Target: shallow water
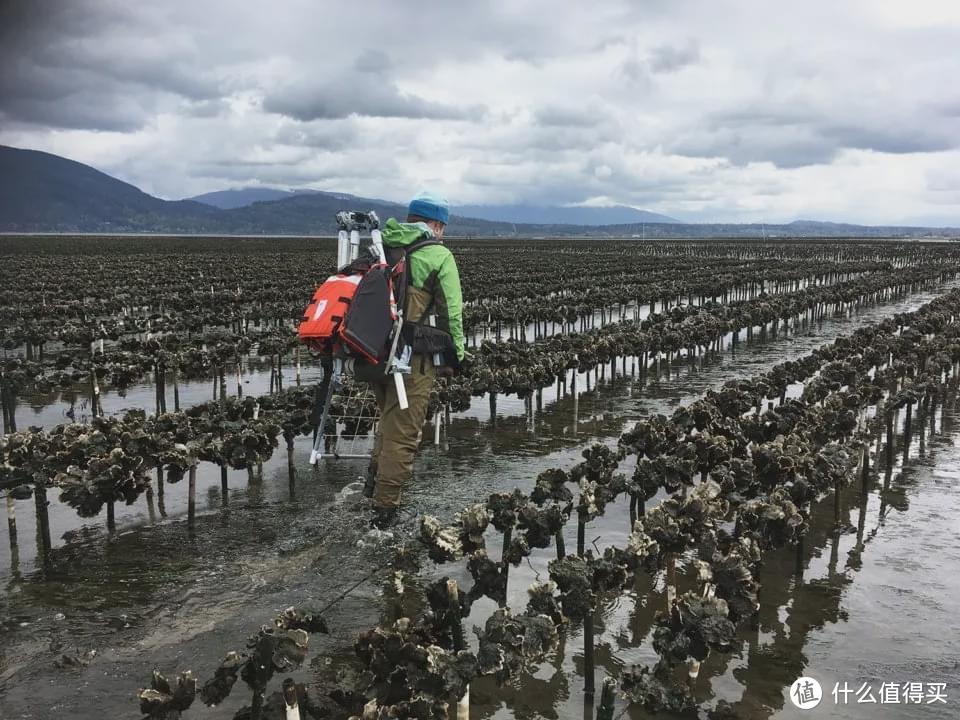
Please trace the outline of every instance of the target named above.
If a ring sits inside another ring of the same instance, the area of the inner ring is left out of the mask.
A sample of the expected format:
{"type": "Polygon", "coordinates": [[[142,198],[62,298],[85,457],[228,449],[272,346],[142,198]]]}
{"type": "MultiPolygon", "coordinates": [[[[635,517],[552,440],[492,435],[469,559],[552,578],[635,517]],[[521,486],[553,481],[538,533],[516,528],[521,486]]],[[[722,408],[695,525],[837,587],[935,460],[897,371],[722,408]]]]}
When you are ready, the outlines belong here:
{"type": "MultiPolygon", "coordinates": [[[[759,630],[741,632],[741,647],[728,655],[714,654],[704,662],[696,685],[697,699],[711,704],[721,698],[731,703],[740,718],[909,718],[956,718],[960,697],[960,621],[958,610],[960,543],[956,530],[960,507],[960,439],[954,395],[952,407],[936,417],[937,436],[930,435],[921,454],[917,434],[912,438],[909,463],[902,464],[903,441],[897,436],[897,461],[889,474],[883,472],[864,493],[856,482],[841,495],[841,517],[857,530],[835,535],[832,496],[815,505],[802,559],[803,572],[798,575],[796,552],[791,548],[768,554],[758,578],[762,587],[759,630]],[[787,688],[799,676],[811,676],[820,681],[825,698],[815,710],[801,712],[788,701],[787,688]],[[882,685],[921,682],[925,686],[923,705],[888,702],[878,709],[882,685]],[[929,683],[945,683],[946,704],[927,703],[929,683]],[[878,703],[857,702],[857,692],[865,686],[878,703]],[[844,705],[843,687],[851,690],[844,705]],[[832,698],[837,685],[839,704],[832,698]]],[[[559,650],[535,673],[499,689],[488,677],[472,686],[471,718],[547,718],[592,717],[583,704],[582,630],[573,627],[559,650]]],[[[597,680],[632,663],[652,665],[658,659],[650,644],[654,612],[665,605],[663,581],[641,576],[630,594],[604,601],[595,616],[597,680]]],[[[626,542],[626,508],[612,509],[588,528],[587,537],[603,536],[598,547],[626,542]]],[[[530,568],[511,569],[511,606],[522,602],[522,591],[537,572],[545,576],[551,551],[539,551],[530,568]]],[[[628,718],[673,717],[667,713],[654,714],[618,703],[628,718]]],[[[475,624],[493,608],[474,613],[475,624]]],[[[568,547],[575,535],[567,534],[568,547]]]]}
{"type": "MultiPolygon", "coordinates": [[[[856,702],[858,695],[843,695],[843,687],[857,691],[866,682],[879,702],[883,683],[946,683],[947,704],[930,703],[926,686],[923,705],[886,703],[882,716],[893,718],[957,718],[960,705],[960,613],[960,537],[958,533],[960,510],[960,444],[957,437],[957,415],[954,410],[937,421],[944,429],[919,457],[916,437],[910,451],[915,457],[903,468],[895,468],[889,483],[889,503],[883,503],[877,492],[861,498],[850,514],[855,527],[863,514],[865,547],[860,552],[854,536],[843,536],[838,543],[832,543],[827,576],[830,586],[837,591],[842,622],[814,623],[803,612],[791,611],[786,625],[805,634],[806,674],[819,679],[828,697],[823,701],[827,708],[833,707],[835,684],[844,716],[852,719],[876,717],[879,711],[868,702],[856,702]]],[[[788,704],[780,717],[799,719],[808,715],[788,704]]]]}
{"type": "MultiPolygon", "coordinates": [[[[348,590],[349,596],[328,611],[334,634],[312,638],[318,659],[295,676],[305,679],[324,671],[324,657],[349,655],[355,632],[376,622],[380,605],[378,546],[363,537],[359,496],[344,490],[362,469],[363,462],[331,462],[315,473],[301,464],[291,487],[282,452],[266,464],[262,481],[232,471],[226,506],[215,467],[202,474],[197,488],[200,514],[194,534],[185,525],[185,484],[166,486],[166,520],[140,503],[118,510],[118,534],[109,539],[100,518],[80,522],[71,509],[50,505],[56,545],[48,567],[36,567],[32,501],[18,501],[19,568],[13,573],[8,545],[0,543],[4,588],[0,597],[0,717],[134,717],[133,693],[156,666],[166,673],[190,668],[205,680],[228,649],[241,649],[246,635],[291,603],[319,609],[348,590]],[[98,652],[87,668],[60,670],[52,665],[63,653],[79,656],[94,648],[98,652]]],[[[794,556],[771,559],[763,576],[764,598],[760,632],[747,638],[740,657],[710,658],[700,673],[704,694],[739,702],[743,718],[792,717],[784,689],[801,669],[822,680],[846,677],[850,684],[902,670],[901,649],[910,648],[910,669],[930,672],[918,680],[958,682],[956,665],[951,671],[942,658],[955,658],[957,581],[945,570],[956,566],[957,548],[947,530],[957,527],[956,494],[937,493],[936,481],[949,481],[957,456],[952,447],[952,415],[938,421],[949,435],[927,445],[925,458],[890,481],[911,506],[887,504],[885,519],[862,552],[863,571],[842,566],[857,537],[845,535],[836,541],[839,564],[831,564],[832,499],[814,517],[802,583],[793,574],[794,556]],[[917,592],[922,592],[926,623],[918,623],[910,646],[877,630],[918,612],[917,592]],[[930,503],[939,519],[927,517],[924,503],[930,503]]],[[[611,441],[631,422],[652,412],[668,412],[729,378],[750,376],[785,359],[797,357],[864,322],[919,306],[933,294],[924,292],[905,301],[869,309],[853,319],[832,319],[787,338],[745,346],[695,365],[679,363],[642,383],[622,375],[579,397],[575,424],[573,397],[556,398],[556,387],[544,391],[543,408],[531,421],[522,402],[501,397],[495,427],[491,427],[486,399],[454,419],[444,438],[450,449],[422,447],[404,526],[413,529],[417,510],[448,518],[461,507],[499,489],[529,488],[540,469],[574,465],[583,446],[597,439],[611,441]]],[[[474,717],[567,717],[583,715],[581,640],[575,627],[559,651],[535,675],[505,689],[478,681],[472,696],[474,717]]],[[[655,659],[648,635],[661,588],[650,578],[639,580],[636,592],[605,604],[597,618],[597,671],[655,659]]],[[[615,507],[588,528],[588,540],[600,535],[603,543],[623,542],[627,529],[626,510],[615,507]]],[[[545,574],[549,549],[511,572],[511,604],[519,604],[536,571],[545,574]]],[[[229,718],[248,698],[239,687],[229,701],[215,710],[192,709],[187,717],[229,718]]],[[[889,717],[956,717],[910,706],[910,714],[884,714],[889,717]]],[[[843,497],[857,526],[857,492],[854,488],[843,497]]],[[[876,519],[879,507],[874,490],[867,502],[868,517],[876,519]]],[[[472,621],[479,623],[491,606],[479,602],[472,621]]],[[[297,459],[306,458],[308,439],[297,441],[297,459]]],[[[862,717],[825,712],[824,717],[862,717]]]]}
{"type": "MultiPolygon", "coordinates": [[[[48,428],[71,421],[68,413],[72,412],[76,422],[89,422],[91,392],[88,384],[83,383],[70,390],[56,391],[18,399],[16,417],[18,430],[33,426],[48,428]]],[[[103,388],[100,399],[104,415],[113,416],[130,409],[142,409],[153,415],[156,405],[156,385],[151,373],[124,389],[103,388]]],[[[244,356],[242,360],[240,385],[244,396],[257,397],[268,394],[270,387],[270,364],[267,358],[255,356],[244,356]]],[[[214,380],[210,379],[182,379],[178,384],[180,407],[184,409],[215,399],[214,380]]],[[[301,383],[306,384],[318,382],[322,379],[322,371],[318,364],[309,362],[305,354],[301,367],[301,383]]],[[[281,369],[283,388],[296,383],[296,368],[285,364],[281,369]]],[[[226,377],[227,397],[235,397],[239,394],[235,370],[229,370],[226,377]]],[[[167,410],[174,411],[174,386],[171,372],[165,385],[167,410]]]]}

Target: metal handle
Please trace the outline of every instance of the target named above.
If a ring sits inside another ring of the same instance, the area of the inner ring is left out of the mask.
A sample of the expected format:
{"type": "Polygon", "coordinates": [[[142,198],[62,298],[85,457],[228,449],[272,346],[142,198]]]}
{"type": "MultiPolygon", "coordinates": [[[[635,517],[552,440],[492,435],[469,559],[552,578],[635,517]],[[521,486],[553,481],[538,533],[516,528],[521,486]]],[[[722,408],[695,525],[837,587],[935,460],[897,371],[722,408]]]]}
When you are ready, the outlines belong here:
{"type": "Polygon", "coordinates": [[[407,410],[409,406],[405,388],[403,372],[392,372],[398,399],[398,403],[401,410],[407,410]]]}
{"type": "Polygon", "coordinates": [[[351,230],[349,235],[350,237],[350,261],[356,260],[359,255],[360,239],[360,235],[359,230],[351,230]]]}
{"type": "Polygon", "coordinates": [[[350,263],[350,249],[348,232],[345,230],[338,231],[337,268],[338,270],[350,263]]]}
{"type": "MultiPolygon", "coordinates": [[[[433,354],[433,363],[435,368],[441,367],[444,363],[443,354],[438,352],[433,354]]],[[[428,321],[430,326],[435,328],[437,326],[436,321],[436,314],[431,314],[428,321]]]]}
{"type": "Polygon", "coordinates": [[[380,229],[375,229],[371,231],[371,243],[381,263],[386,263],[385,251],[382,242],[382,237],[380,229]]]}

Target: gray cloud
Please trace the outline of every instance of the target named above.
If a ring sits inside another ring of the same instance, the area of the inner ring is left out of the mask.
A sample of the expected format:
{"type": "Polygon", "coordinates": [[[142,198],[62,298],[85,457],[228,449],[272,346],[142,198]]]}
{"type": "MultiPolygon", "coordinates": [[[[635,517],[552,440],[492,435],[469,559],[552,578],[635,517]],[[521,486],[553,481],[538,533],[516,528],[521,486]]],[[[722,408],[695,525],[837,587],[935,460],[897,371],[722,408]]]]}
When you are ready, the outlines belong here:
{"type": "Polygon", "coordinates": [[[567,5],[561,14],[550,0],[492,0],[486,4],[422,0],[415,13],[393,0],[324,4],[321,13],[313,0],[284,0],[245,6],[243,13],[222,0],[166,0],[162,3],[132,3],[121,0],[10,0],[0,3],[0,142],[47,150],[91,164],[168,198],[247,183],[309,186],[398,199],[425,185],[441,186],[455,202],[608,202],[641,205],[671,215],[702,219],[792,219],[800,212],[839,219],[880,220],[960,214],[952,184],[960,158],[960,106],[950,84],[960,73],[960,15],[912,7],[908,26],[869,0],[839,5],[822,0],[785,7],[758,1],[722,6],[681,0],[567,5]]]}
{"type": "Polygon", "coordinates": [[[335,80],[317,83],[309,80],[282,88],[267,95],[262,105],[266,111],[280,114],[303,121],[344,118],[354,115],[387,118],[430,119],[463,119],[477,114],[477,108],[459,107],[436,102],[399,90],[393,82],[378,77],[372,79],[364,74],[345,73],[335,80]]]}
{"type": "Polygon", "coordinates": [[[898,117],[862,112],[854,121],[844,121],[839,113],[813,110],[810,104],[799,98],[777,105],[777,101],[710,114],[702,125],[693,128],[685,127],[668,145],[674,152],[693,157],[724,157],[737,164],[766,161],[783,168],[794,168],[831,162],[843,150],[855,149],[894,154],[903,154],[949,150],[960,146],[960,133],[953,123],[929,120],[923,124],[910,117],[898,117]]]}
{"type": "Polygon", "coordinates": [[[344,185],[354,185],[359,181],[379,173],[395,171],[395,160],[378,156],[373,153],[360,157],[345,158],[327,154],[305,153],[295,161],[272,162],[238,159],[203,163],[194,168],[195,178],[217,178],[236,184],[260,184],[284,187],[301,187],[306,186],[342,191],[344,185]]]}
{"type": "Polygon", "coordinates": [[[60,3],[53,0],[15,0],[4,5],[0,21],[0,112],[6,119],[55,127],[123,131],[138,129],[178,97],[197,103],[217,101],[221,96],[219,85],[182,43],[170,41],[165,28],[152,26],[136,10],[136,5],[91,2],[87,0],[60,3]]]}
{"type": "Polygon", "coordinates": [[[585,104],[572,104],[566,107],[553,105],[544,107],[536,111],[535,118],[537,123],[544,126],[571,127],[587,128],[596,126],[605,120],[605,113],[598,111],[596,107],[591,107],[585,104]]]}
{"type": "Polygon", "coordinates": [[[650,86],[652,80],[648,64],[639,58],[635,57],[629,57],[620,64],[618,68],[618,73],[629,82],[635,85],[642,85],[646,87],[650,86]]]}
{"type": "Polygon", "coordinates": [[[325,149],[330,151],[343,150],[358,142],[360,136],[356,127],[348,122],[326,121],[319,121],[307,123],[289,123],[280,128],[274,138],[278,143],[286,145],[325,149]]]}
{"type": "Polygon", "coordinates": [[[960,128],[955,127],[948,131],[937,127],[920,128],[895,124],[884,127],[839,124],[826,126],[820,130],[823,136],[835,141],[840,147],[863,149],[886,153],[902,154],[948,150],[960,146],[960,128]]]}
{"type": "Polygon", "coordinates": [[[960,98],[936,100],[929,104],[930,110],[939,115],[949,118],[960,118],[960,98]]]}
{"type": "Polygon", "coordinates": [[[700,60],[699,44],[692,40],[680,46],[663,45],[655,48],[650,52],[649,67],[653,73],[667,73],[677,71],[700,60]]]}
{"type": "Polygon", "coordinates": [[[830,162],[841,149],[841,144],[818,135],[805,126],[795,126],[746,125],[738,128],[721,127],[680,137],[669,145],[671,151],[690,157],[704,157],[725,158],[738,166],[754,162],[769,162],[781,168],[794,168],[830,162]]]}
{"type": "Polygon", "coordinates": [[[374,48],[368,48],[361,53],[357,58],[354,64],[355,69],[361,72],[365,72],[377,74],[382,74],[392,68],[393,64],[388,55],[381,50],[374,48]]]}
{"type": "Polygon", "coordinates": [[[197,118],[214,118],[222,116],[229,110],[229,104],[225,98],[216,98],[196,101],[184,100],[180,106],[184,114],[190,117],[197,118]]]}
{"type": "Polygon", "coordinates": [[[41,125],[53,128],[65,128],[119,132],[130,132],[141,128],[152,116],[150,109],[142,106],[136,99],[117,97],[111,94],[85,93],[79,98],[70,93],[43,97],[7,96],[0,102],[0,117],[6,123],[41,125]]]}

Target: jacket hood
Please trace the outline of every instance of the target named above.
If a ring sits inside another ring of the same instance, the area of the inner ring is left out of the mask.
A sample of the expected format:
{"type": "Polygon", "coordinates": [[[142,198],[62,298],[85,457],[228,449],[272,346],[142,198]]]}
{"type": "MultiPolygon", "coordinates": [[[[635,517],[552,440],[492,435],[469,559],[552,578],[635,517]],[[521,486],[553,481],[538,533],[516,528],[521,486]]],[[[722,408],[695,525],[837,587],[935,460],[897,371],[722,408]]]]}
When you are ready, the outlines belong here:
{"type": "Polygon", "coordinates": [[[381,234],[384,247],[405,247],[420,239],[433,237],[433,233],[429,226],[422,222],[414,223],[402,223],[391,217],[386,222],[382,229],[381,234]]]}

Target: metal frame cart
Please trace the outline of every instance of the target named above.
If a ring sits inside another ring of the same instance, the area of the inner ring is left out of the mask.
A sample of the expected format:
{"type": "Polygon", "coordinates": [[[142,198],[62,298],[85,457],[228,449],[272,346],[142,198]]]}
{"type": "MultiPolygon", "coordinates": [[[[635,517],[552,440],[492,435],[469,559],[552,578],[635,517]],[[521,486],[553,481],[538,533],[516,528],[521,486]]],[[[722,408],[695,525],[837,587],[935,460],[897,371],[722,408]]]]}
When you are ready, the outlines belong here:
{"type": "MultiPolygon", "coordinates": [[[[379,413],[373,392],[368,383],[352,380],[345,382],[344,377],[353,374],[354,359],[336,354],[330,364],[324,363],[326,389],[309,462],[314,465],[324,458],[361,459],[370,457],[379,419],[379,413]],[[328,418],[334,419],[334,433],[324,433],[328,418]],[[370,444],[370,452],[360,452],[357,445],[370,444]],[[342,411],[334,414],[334,407],[342,411]],[[347,445],[341,450],[341,442],[347,445]]],[[[342,211],[336,215],[338,226],[337,268],[342,268],[358,258],[361,246],[361,231],[369,231],[369,245],[381,262],[386,262],[379,225],[379,219],[375,212],[342,211]]],[[[408,407],[403,375],[409,372],[409,357],[397,357],[397,347],[403,322],[402,309],[398,309],[392,333],[392,345],[388,356],[387,373],[393,376],[400,406],[403,410],[408,407]]]]}

